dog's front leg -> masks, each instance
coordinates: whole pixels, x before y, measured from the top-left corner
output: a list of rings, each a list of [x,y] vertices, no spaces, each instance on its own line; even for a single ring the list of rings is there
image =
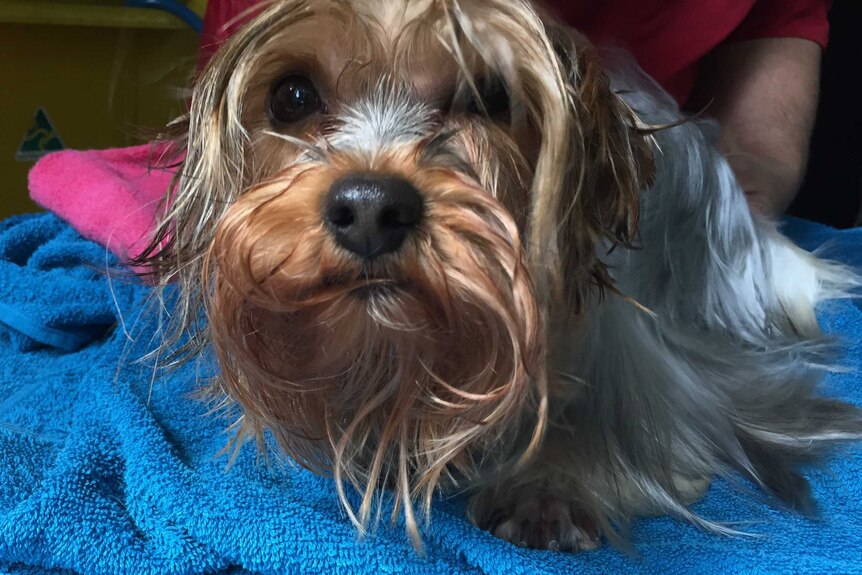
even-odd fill
[[[484,488],[471,498],[468,511],[470,519],[474,524],[499,538],[518,546],[541,549],[575,551],[597,549],[600,544],[600,531],[595,517],[584,509],[572,489],[551,473],[544,476],[537,472],[536,465],[544,465],[535,461],[527,477],[515,477]]]
[[[602,536],[618,540],[620,535],[617,530],[635,517],[665,513],[634,479],[625,474],[612,472],[598,460],[587,457],[578,449],[574,434],[558,428],[555,436],[547,437],[544,446],[529,462],[513,474],[503,473],[495,480],[481,488],[469,501],[468,516],[474,524],[500,538],[519,546],[540,549],[575,551],[597,549],[600,545]],[[710,480],[705,477],[689,476],[677,471],[669,476],[670,488],[680,503],[687,506],[699,500],[710,486]]]

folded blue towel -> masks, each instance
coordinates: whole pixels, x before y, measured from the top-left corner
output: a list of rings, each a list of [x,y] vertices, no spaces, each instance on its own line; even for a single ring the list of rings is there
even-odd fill
[[[7,219],[0,224],[0,301],[0,329],[15,341],[17,348],[34,349],[45,345],[73,352],[88,343],[105,335],[116,321],[115,304],[109,296],[109,287],[100,271],[106,267],[105,251],[96,244],[82,241],[76,232],[57,218],[27,216]]]
[[[150,365],[131,361],[154,333],[134,318],[146,306],[147,287],[113,280],[98,271],[107,263],[103,249],[80,238],[52,215],[12,219],[0,226],[0,369],[0,573],[151,573],[160,575],[202,573],[665,573],[862,573],[862,448],[847,448],[822,467],[807,473],[821,504],[822,520],[811,521],[738,495],[725,482],[716,482],[696,510],[710,519],[744,521],[742,528],[763,537],[731,539],[710,535],[667,517],[639,520],[633,530],[634,556],[609,548],[578,554],[544,552],[515,548],[473,527],[465,520],[463,499],[441,500],[434,509],[424,558],[415,554],[401,526],[383,521],[373,536],[360,541],[339,506],[332,482],[285,464],[265,464],[249,445],[229,471],[218,453],[225,443],[226,415],[212,414],[192,393],[209,368],[190,364],[171,374],[154,376]],[[850,347],[845,364],[858,369],[862,363],[862,309],[840,301],[823,318],[828,330],[844,336]],[[833,242],[832,256],[859,257],[862,232],[839,232],[793,220],[786,227],[800,243],[812,248],[826,240]],[[828,393],[859,403],[862,399],[862,380],[855,372],[831,376],[824,385]],[[126,331],[139,334],[139,344],[130,344]]]

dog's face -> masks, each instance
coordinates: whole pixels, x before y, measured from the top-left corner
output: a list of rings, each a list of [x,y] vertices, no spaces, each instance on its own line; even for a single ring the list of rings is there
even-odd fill
[[[269,428],[286,452],[303,464],[353,483],[365,495],[355,521],[366,524],[377,488],[392,485],[415,533],[412,502],[420,497],[426,505],[440,482],[472,478],[494,454],[534,449],[545,421],[552,327],[577,315],[592,284],[609,285],[608,275],[594,255],[599,240],[628,241],[633,234],[638,194],[649,172],[649,146],[634,130],[634,116],[609,89],[594,53],[581,38],[557,26],[524,0],[282,0],[268,3],[215,56],[196,83],[190,113],[183,123],[185,160],[156,239],[145,257],[165,283],[178,281],[184,296],[177,314],[184,329],[198,324],[197,307],[204,305],[209,327],[195,333],[191,346],[213,344],[222,369],[221,388],[242,407],[242,432],[259,436]]]

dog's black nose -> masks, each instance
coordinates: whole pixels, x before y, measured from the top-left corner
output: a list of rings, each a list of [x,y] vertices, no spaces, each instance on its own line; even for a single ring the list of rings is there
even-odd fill
[[[340,245],[360,257],[370,259],[392,252],[398,249],[410,231],[419,224],[423,213],[423,201],[418,191],[406,180],[391,176],[368,174],[347,176],[337,181],[330,190],[325,209],[325,220]]]

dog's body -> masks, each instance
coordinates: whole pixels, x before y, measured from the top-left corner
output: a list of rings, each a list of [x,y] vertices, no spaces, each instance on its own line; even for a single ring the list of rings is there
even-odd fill
[[[698,123],[686,122],[649,134],[648,126],[673,125],[683,119],[671,101],[636,72],[622,67],[611,91],[596,53],[584,40],[524,2],[440,0],[369,2],[281,0],[268,5],[216,55],[197,83],[189,117],[178,125],[184,162],[157,235],[138,263],[152,266],[161,283],[179,282],[182,293],[172,345],[189,329],[191,353],[214,345],[223,373],[216,390],[241,406],[240,437],[261,437],[266,428],[299,463],[353,484],[364,496],[359,511],[347,510],[360,528],[368,524],[376,491],[389,485],[418,545],[414,501],[427,508],[438,488],[473,487],[470,515],[476,523],[517,544],[574,549],[594,546],[599,531],[612,535],[635,514],[665,512],[720,530],[686,510],[715,476],[738,472],[802,511],[810,507],[805,481],[792,468],[836,442],[859,438],[862,426],[855,408],[814,396],[816,380],[829,358],[813,312],[819,300],[843,296],[858,283],[849,272],[796,249],[769,223],[752,217],[730,170]]]
[[[774,222],[753,216],[726,160],[714,148],[717,125],[690,121],[655,134],[658,149],[655,184],[641,195],[640,207],[640,248],[603,254],[619,290],[647,308],[649,313],[618,297],[594,298],[581,322],[559,340],[557,368],[569,383],[559,388],[544,449],[530,468],[476,498],[473,519],[511,541],[541,547],[592,548],[598,519],[605,534],[638,514],[669,513],[719,532],[731,530],[693,515],[685,506],[699,498],[713,477],[740,474],[800,512],[814,511],[805,480],[794,471],[794,464],[813,460],[826,445],[858,438],[859,416],[852,407],[814,396],[816,382],[829,365],[832,348],[821,334],[814,312],[818,302],[847,296],[859,283],[852,271],[804,252],[779,233]],[[643,122],[671,126],[683,119],[672,100],[630,64],[616,82]]]

